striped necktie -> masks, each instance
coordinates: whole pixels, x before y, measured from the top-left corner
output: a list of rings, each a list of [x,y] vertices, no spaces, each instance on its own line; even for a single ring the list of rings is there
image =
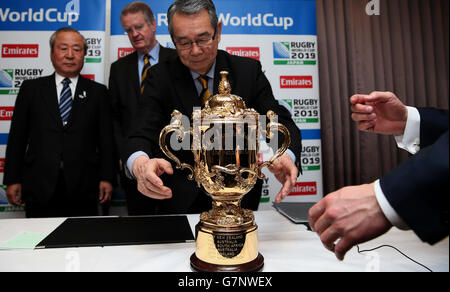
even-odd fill
[[[149,70],[151,66],[150,61],[150,55],[146,54],[144,57],[144,64],[141,77],[141,96],[144,90],[144,81],[147,75],[147,71]]]
[[[64,125],[66,125],[69,117],[72,105],[72,95],[71,90],[69,85],[71,82],[69,78],[65,78],[62,82],[63,84],[63,88],[61,92],[59,108],[63,124]]]
[[[205,104],[211,96],[211,93],[208,87],[208,81],[209,77],[207,76],[199,76],[198,79],[202,86],[202,91],[199,96],[203,105],[205,105]]]

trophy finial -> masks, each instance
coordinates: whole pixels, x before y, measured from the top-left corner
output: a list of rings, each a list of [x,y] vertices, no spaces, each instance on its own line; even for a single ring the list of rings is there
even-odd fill
[[[222,71],[220,72],[222,79],[219,85],[219,93],[222,94],[230,94],[231,92],[231,86],[227,79],[228,73],[229,75],[228,71]]]

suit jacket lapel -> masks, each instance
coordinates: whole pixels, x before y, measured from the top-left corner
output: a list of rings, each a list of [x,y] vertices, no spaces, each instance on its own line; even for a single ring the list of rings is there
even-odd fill
[[[160,48],[159,55],[159,61],[157,62],[164,62],[168,57],[168,49],[167,49],[164,47],[160,45],[159,44]]]
[[[129,80],[129,86],[135,94],[135,97],[138,99],[140,95],[140,84],[138,70],[138,56],[137,51],[136,51],[132,53],[132,57],[128,59],[129,61],[127,65],[127,67],[124,73],[125,73],[125,80]]]
[[[230,93],[234,94],[233,90],[234,86],[232,86],[236,83],[234,83],[233,72],[230,71],[228,63],[226,59],[221,50],[218,50],[217,56],[216,59],[216,63],[214,77],[214,87],[213,89],[214,93],[212,94],[218,94],[218,87],[221,80],[221,77],[220,72],[222,71],[226,71],[229,73],[227,78],[231,86],[232,92]]]
[[[40,92],[44,95],[43,99],[46,105],[45,108],[47,108],[50,114],[58,125],[62,126],[62,121],[59,109],[59,106],[56,86],[55,75],[56,74],[53,74],[45,78],[41,85],[42,85],[42,89]]]
[[[72,126],[74,121],[78,120],[77,116],[81,114],[82,114],[83,110],[82,110],[84,105],[87,101],[88,95],[88,91],[87,80],[83,77],[80,75],[78,79],[77,85],[73,96],[73,100],[72,107],[68,122],[66,127],[68,127]]]

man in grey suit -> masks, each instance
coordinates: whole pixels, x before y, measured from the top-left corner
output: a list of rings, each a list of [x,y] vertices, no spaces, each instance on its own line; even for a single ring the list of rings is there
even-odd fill
[[[118,60],[111,65],[109,84],[109,96],[113,110],[114,136],[120,169],[121,185],[126,195],[128,211],[129,215],[146,215],[154,213],[154,208],[153,199],[148,198],[140,194],[137,189],[136,181],[128,179],[125,175],[122,167],[124,146],[132,124],[132,119],[136,114],[139,102],[140,95],[144,88],[142,81],[146,78],[148,70],[155,64],[176,56],[175,50],[162,47],[155,38],[156,26],[155,18],[151,9],[146,3],[138,1],[129,4],[122,9],[120,21],[129,38],[131,44],[136,51],[129,55]]]

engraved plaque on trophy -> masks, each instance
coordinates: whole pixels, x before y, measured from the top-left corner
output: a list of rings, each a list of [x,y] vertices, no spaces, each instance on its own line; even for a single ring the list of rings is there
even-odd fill
[[[200,214],[200,221],[196,226],[196,251],[191,257],[191,268],[196,271],[258,271],[262,269],[264,262],[264,258],[258,251],[257,228],[252,210],[241,209],[240,202],[244,195],[252,189],[258,178],[265,178],[261,168],[270,165],[287,150],[290,144],[290,134],[286,127],[276,122],[274,112],[268,110],[267,117],[269,122],[264,130],[266,138],[271,139],[277,131],[281,132],[284,136],[283,144],[269,161],[258,164],[260,126],[259,113],[252,109],[247,108],[242,98],[231,94],[231,88],[227,78],[228,72],[223,71],[218,94],[211,97],[206,103],[203,109],[194,110],[192,117],[193,126],[189,129],[185,129],[181,120],[182,115],[179,111],[173,110],[171,123],[162,130],[159,139],[160,147],[164,154],[175,162],[178,169],[189,169],[192,173],[187,177],[194,180],[212,199],[212,210]],[[173,132],[178,135],[178,141],[182,141],[188,134],[192,136],[191,150],[194,156],[195,166],[181,162],[169,149],[165,142],[167,135]]]

